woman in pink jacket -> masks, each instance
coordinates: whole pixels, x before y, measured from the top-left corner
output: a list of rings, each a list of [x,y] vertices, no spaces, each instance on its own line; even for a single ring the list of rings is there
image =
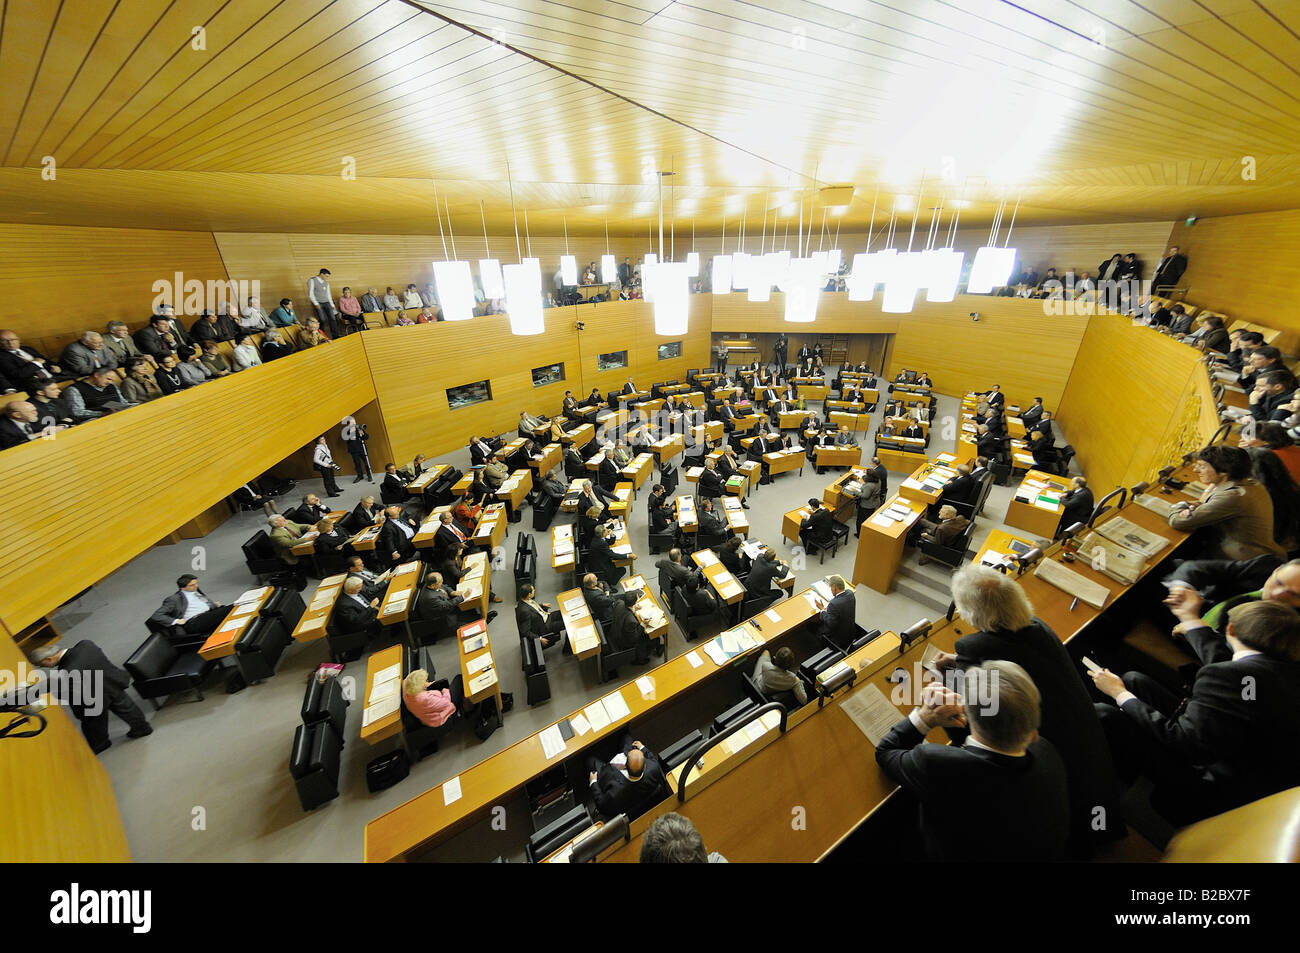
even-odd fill
[[[409,711],[424,724],[431,727],[441,726],[450,718],[458,712],[462,703],[461,679],[458,675],[451,687],[434,690],[429,688],[429,678],[426,670],[418,669],[411,672],[403,682],[403,701]]]

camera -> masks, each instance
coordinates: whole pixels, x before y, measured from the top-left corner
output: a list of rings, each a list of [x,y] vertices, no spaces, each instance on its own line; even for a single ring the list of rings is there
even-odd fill
[[[980,318],[979,312],[972,312],[968,315],[974,322],[978,322]]]
[[[575,330],[580,331],[585,331],[585,323],[581,321],[577,321],[575,326]]]

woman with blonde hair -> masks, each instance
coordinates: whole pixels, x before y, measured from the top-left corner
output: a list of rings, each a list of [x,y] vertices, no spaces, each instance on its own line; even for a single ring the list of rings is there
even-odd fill
[[[430,727],[439,727],[460,712],[463,701],[462,679],[459,675],[448,685],[445,679],[431,685],[427,670],[415,669],[403,681],[403,702],[408,710],[423,724]]]

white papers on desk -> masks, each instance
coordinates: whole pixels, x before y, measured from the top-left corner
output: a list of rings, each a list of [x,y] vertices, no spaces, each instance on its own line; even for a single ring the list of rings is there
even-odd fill
[[[1035,568],[1034,574],[1038,577],[1095,608],[1102,608],[1109,593],[1106,588],[1069,569],[1053,559],[1042,559]]]
[[[488,637],[484,634],[479,634],[464,640],[464,651],[467,653],[473,653],[481,650],[488,646]]]
[[[570,717],[570,725],[578,736],[581,736],[592,730],[592,726],[586,717],[582,714],[578,714]]]
[[[1055,512],[1059,505],[1054,501],[1040,498],[1035,500],[1033,504],[1035,507]]]
[[[457,776],[445,782],[442,787],[444,798],[444,805],[448,806],[461,798],[462,792],[460,776]]]
[[[945,463],[953,463],[956,459],[953,454],[945,452],[937,455],[936,459]]]
[[[1009,555],[997,551],[991,550],[983,554],[980,560],[981,564],[996,568],[1003,565],[1011,565],[1013,561]]]
[[[610,718],[602,702],[598,700],[585,708],[583,712],[590,724],[593,730],[598,731],[602,730],[610,724]]]
[[[557,557],[568,555],[573,552],[573,543],[571,539],[556,540],[553,547],[553,554]]]
[[[381,699],[398,694],[401,687],[401,681],[399,677],[391,677],[382,681],[377,679],[372,685],[371,691],[369,699],[372,705]]]
[[[900,503],[894,503],[885,509],[889,513],[898,521],[906,520],[914,515],[914,511],[910,508]]]
[[[897,709],[877,686],[869,683],[841,701],[841,708],[868,739],[873,746],[877,745],[893,726],[899,722],[902,717]]]
[[[729,572],[716,574],[715,581],[718,591],[724,600],[729,600],[743,591],[741,586],[734,576],[733,577]]]
[[[887,528],[891,528],[896,521],[888,512],[880,511],[870,517],[869,522],[875,525]]]
[[[335,587],[318,590],[308,608],[311,610],[318,610],[333,603],[339,593],[339,589]]]
[[[739,644],[736,635],[734,631],[728,631],[720,634],[721,646],[723,650],[729,656],[736,655],[740,650]]]
[[[911,489],[921,489],[923,484],[909,477],[902,481],[901,486]]]
[[[546,759],[549,760],[564,752],[566,747],[565,743],[557,723],[543,730],[538,736],[541,743]]]
[[[571,649],[576,654],[581,654],[599,646],[599,637],[594,626],[586,625],[574,630],[571,640]]]
[[[711,566],[717,564],[718,559],[715,553],[711,550],[704,549],[700,551],[696,556],[697,563],[703,567]]]
[[[320,628],[324,625],[325,620],[325,616],[317,616],[317,617],[309,619],[300,626],[299,631],[303,633],[310,632]]]
[[[1139,494],[1134,496],[1134,502],[1150,511],[1155,513],[1163,518],[1168,518],[1173,508],[1173,504],[1167,500],[1148,494]]]
[[[702,666],[703,662],[698,653],[699,652],[693,650],[693,651],[687,653],[686,658],[693,669]]]
[[[404,573],[413,571],[419,568],[420,564],[419,560],[414,560],[399,565],[395,570],[394,573]]]
[[[611,547],[611,552],[616,555],[624,556],[632,554],[632,548],[630,544],[621,544]]]
[[[1134,584],[1146,568],[1146,559],[1141,555],[1102,536],[1094,531],[1086,535],[1080,542],[1080,555],[1088,559],[1093,568],[1107,576],[1126,585]]]
[[[819,598],[816,592],[811,589],[804,591],[803,596],[815,612],[820,612]]]
[[[564,602],[563,607],[565,611],[570,613],[579,612],[585,605],[585,599],[580,595],[569,598]]]
[[[401,664],[397,663],[376,672],[373,680],[373,684],[377,685],[393,679],[401,679]]]
[[[242,603],[234,606],[229,614],[230,619],[242,619],[257,610],[256,603]]]
[[[490,668],[468,682],[468,687],[471,694],[476,694],[489,688],[493,685],[497,683],[497,675],[494,669]]]
[[[636,679],[636,686],[644,698],[648,698],[652,696],[655,690],[654,681],[648,676],[642,676]]]
[[[390,614],[401,610],[406,606],[409,591],[398,594],[398,595],[390,599],[382,606],[382,614]]]
[[[780,616],[774,609],[770,609],[765,612],[765,617],[774,623],[778,624],[782,621]]]
[[[466,670],[470,675],[474,675],[486,669],[491,667],[493,659],[490,653],[479,656],[466,662]]]
[[[397,711],[401,701],[400,693],[386,696],[376,701],[366,708],[363,714],[363,728]]]
[[[1145,529],[1121,516],[1116,516],[1095,527],[1096,532],[1118,544],[1149,558],[1155,555],[1169,545],[1169,539]]]
[[[616,723],[624,718],[629,717],[631,712],[620,690],[616,690],[602,699],[603,705],[611,724]]]
[[[255,589],[247,590],[234,601],[237,603],[244,603],[256,601],[262,597],[262,595],[268,591],[269,587],[262,587]]]
[[[218,630],[219,633],[223,633],[238,630],[246,623],[248,617],[232,618],[225,622]]]
[[[787,455],[798,453],[803,451],[803,446],[797,443],[795,443],[785,451]]]
[[[725,664],[728,660],[728,655],[719,643],[717,638],[710,640],[704,647],[704,651],[716,665],[721,666]]]
[[[332,575],[321,580],[320,586],[323,588],[328,586],[332,586],[343,583],[345,580],[347,575],[345,572],[340,574]]]

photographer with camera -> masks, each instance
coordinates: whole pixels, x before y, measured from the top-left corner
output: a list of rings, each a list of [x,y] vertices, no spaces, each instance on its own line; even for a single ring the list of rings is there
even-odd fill
[[[354,484],[364,481],[374,482],[366,444],[369,438],[366,425],[357,423],[354,418],[349,416],[344,418],[342,422],[341,435],[347,449],[353,460],[356,476]]]
[[[326,437],[322,435],[317,441],[313,454],[313,468],[321,473],[328,496],[333,497],[341,495],[333,473],[341,468],[334,463],[330,449],[327,443]]]

